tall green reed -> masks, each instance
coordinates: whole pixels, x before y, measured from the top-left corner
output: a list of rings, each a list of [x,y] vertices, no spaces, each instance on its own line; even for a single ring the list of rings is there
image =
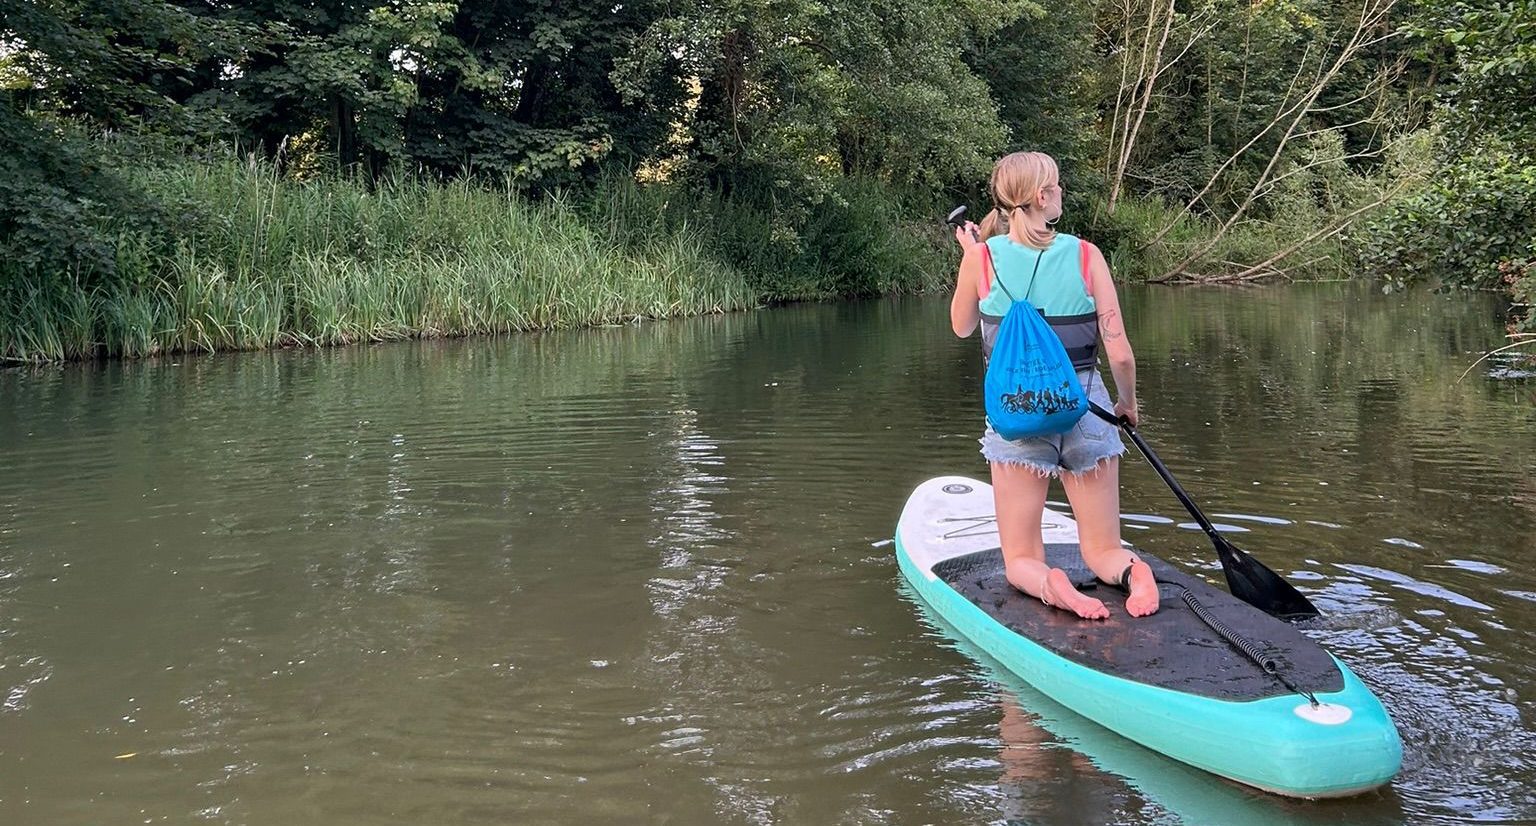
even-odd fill
[[[109,287],[87,289],[35,272],[0,272],[0,358],[53,361],[94,355],[141,356],[162,352],[230,350],[506,332],[743,309],[758,303],[741,270],[718,262],[693,226],[680,225],[637,244],[595,226],[568,196],[532,203],[510,187],[495,188],[470,180],[439,182],[399,174],[371,184],[334,176],[300,183],[283,177],[267,163],[228,156],[209,162],[178,161],[133,172],[177,216],[175,242],[156,249],[133,237],[121,239],[119,278]]]

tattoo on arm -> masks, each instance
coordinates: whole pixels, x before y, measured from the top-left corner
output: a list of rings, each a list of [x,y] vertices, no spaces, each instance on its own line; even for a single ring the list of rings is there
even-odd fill
[[[1117,323],[1118,311],[1112,309],[1100,319],[1100,325],[1104,340],[1111,340],[1118,339],[1124,337],[1123,331]]]

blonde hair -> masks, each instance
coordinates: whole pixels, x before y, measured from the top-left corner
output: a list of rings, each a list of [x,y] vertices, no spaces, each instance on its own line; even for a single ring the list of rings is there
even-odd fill
[[[994,206],[980,224],[983,239],[1008,233],[1015,213],[1027,212],[1033,208],[1041,190],[1059,182],[1059,172],[1057,164],[1051,156],[1040,152],[1015,152],[1001,158],[995,164],[990,183]],[[1042,250],[1050,246],[1056,234],[1051,228],[1039,230],[1021,221],[1023,240],[1030,247]]]

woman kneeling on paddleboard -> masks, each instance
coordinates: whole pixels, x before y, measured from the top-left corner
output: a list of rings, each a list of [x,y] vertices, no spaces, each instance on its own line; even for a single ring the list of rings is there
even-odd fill
[[[955,231],[964,251],[950,312],[955,335],[968,338],[981,325],[984,356],[989,354],[999,323],[1011,304],[1010,295],[1027,295],[1056,330],[1090,399],[1106,407],[1110,398],[1097,369],[1097,350],[1103,344],[1118,397],[1115,413],[1137,423],[1134,353],[1126,336],[1115,286],[1103,254],[1091,244],[1051,228],[1063,212],[1057,162],[1041,152],[1021,152],[1004,156],[994,167],[990,186],[995,205],[978,228],[969,222]],[[1103,581],[1129,587],[1126,609],[1133,616],[1148,616],[1158,609],[1158,590],[1150,567],[1122,546],[1120,531],[1118,457],[1125,449],[1116,428],[1094,415],[1084,415],[1067,433],[1008,441],[988,425],[980,443],[991,468],[999,533],[1009,583],[1048,604],[1094,620],[1110,615],[1103,602],[1078,592],[1064,572],[1045,565],[1041,526],[1050,478],[1059,476],[1076,518],[1084,563]],[[997,290],[998,278],[1011,288]]]

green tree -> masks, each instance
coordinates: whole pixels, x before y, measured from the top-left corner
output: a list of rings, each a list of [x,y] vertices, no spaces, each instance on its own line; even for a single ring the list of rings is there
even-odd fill
[[[1439,82],[1434,161],[1425,164],[1422,186],[1383,215],[1370,230],[1364,256],[1367,266],[1396,285],[1420,280],[1447,286],[1511,290],[1516,296],[1536,296],[1536,125],[1536,1],[1508,0],[1484,4],[1425,5],[1408,29],[1421,49],[1421,59],[1437,62],[1445,77]],[[1536,324],[1536,317],[1527,316],[1527,329]]]
[[[182,113],[171,94],[185,89],[197,66],[221,40],[222,33],[173,4],[156,0],[0,0],[0,157],[0,273],[11,275],[43,269],[49,277],[87,280],[114,274],[118,231],[149,232],[154,229],[155,205],[114,173],[100,146],[82,140],[74,124],[90,128],[122,128],[177,121]]]
[[[322,149],[344,169],[359,167],[371,174],[404,155],[401,120],[418,98],[414,75],[426,64],[458,58],[463,50],[444,32],[457,4],[408,0],[385,4],[361,4],[337,0],[260,0],[246,3],[202,7],[202,14],[248,33],[249,41],[223,55],[217,78],[194,99],[203,107],[222,113],[236,125],[238,139],[275,157],[285,143],[323,135]]]
[[[697,89],[686,121],[688,158],[705,179],[724,190],[758,190],[764,200],[816,201],[830,193],[834,182],[846,174],[871,176],[900,185],[935,186],[982,175],[1005,137],[985,84],[961,59],[970,40],[1013,19],[1023,6],[1017,2],[969,2],[940,7],[912,0],[879,3],[863,0],[822,3],[805,0],[726,0],[699,3],[654,24],[632,58],[634,68],[652,71],[668,66],[665,55],[681,55],[683,76]]]
[[[1472,4],[1460,1],[1445,7],[1429,6],[1410,28],[1427,53],[1449,56],[1451,79],[1442,87],[1444,100],[1449,104],[1445,126],[1459,141],[1489,135],[1512,142],[1516,150],[1530,157],[1536,147],[1536,127],[1531,120],[1536,111],[1536,0],[1503,0],[1499,2]]]
[[[638,37],[664,10],[661,0],[619,4],[587,2],[570,3],[408,0],[362,4],[339,1],[260,0],[205,8],[201,12],[253,33],[249,43],[229,54],[217,80],[198,98],[204,106],[229,115],[243,140],[276,157],[284,145],[318,149],[343,167],[375,174],[390,164],[425,167],[449,175],[471,172],[542,186],[567,183],[595,174],[601,161],[615,158],[634,165],[667,135],[683,90],[677,72],[661,71],[650,85],[636,85],[616,70]]]
[[[86,119],[97,125],[120,129],[136,120],[161,118],[177,114],[169,99],[193,80],[198,63],[216,52],[224,35],[178,5],[160,0],[0,0],[0,39],[11,67],[6,86],[13,107],[45,111]]]
[[[1007,149],[1041,150],[1057,158],[1062,170],[1066,193],[1068,220],[1085,214],[1090,198],[1102,192],[1098,153],[1102,143],[1096,131],[1099,111],[1095,95],[1100,57],[1095,53],[1093,6],[1066,3],[1049,10],[1029,3],[1013,21],[992,32],[982,32],[969,46],[965,60],[985,81],[1007,135]]]
[[[406,151],[413,160],[446,172],[479,171],[545,187],[591,177],[603,163],[617,163],[630,170],[652,156],[673,129],[685,91],[676,56],[660,55],[655,70],[643,79],[628,76],[623,68],[642,36],[671,4],[653,0],[617,4],[586,0],[555,5],[535,2],[461,3],[447,30],[457,45],[453,53],[413,56],[415,80],[420,94],[404,116]]]

